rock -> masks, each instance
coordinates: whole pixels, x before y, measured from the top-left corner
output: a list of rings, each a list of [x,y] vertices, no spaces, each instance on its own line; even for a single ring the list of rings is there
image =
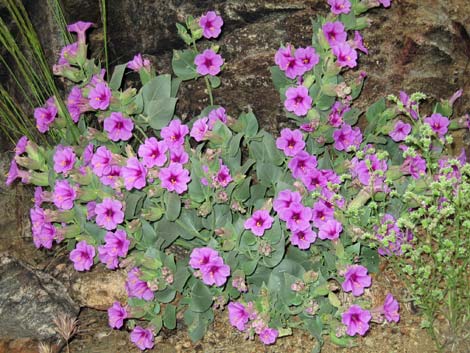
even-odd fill
[[[34,270],[24,263],[5,253],[1,253],[0,259],[0,338],[33,338],[41,340],[45,340],[57,337],[53,320],[60,315],[66,315],[73,318],[77,317],[80,307],[70,298],[65,287],[53,277],[40,271]]]

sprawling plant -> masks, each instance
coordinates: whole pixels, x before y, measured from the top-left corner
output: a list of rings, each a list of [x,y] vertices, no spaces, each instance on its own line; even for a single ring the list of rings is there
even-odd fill
[[[176,29],[189,48],[174,52],[172,64],[176,77],[156,74],[150,62],[139,54],[130,62],[116,67],[111,78],[87,54],[86,32],[92,23],[78,22],[67,27],[79,40],[65,47],[53,72],[73,83],[67,98],[67,113],[60,109],[54,96],[34,113],[39,132],[66,128],[65,113],[70,114],[80,134],[66,133],[61,143],[50,150],[24,138],[18,142],[6,183],[10,184],[17,178],[37,186],[31,216],[34,245],[50,249],[54,243],[67,242],[76,271],[86,271],[99,261],[110,269],[127,268],[127,303],[116,302],[109,310],[110,327],[131,329],[131,340],[142,350],[153,347],[154,337],[162,328],[175,329],[177,316],[183,318],[193,341],[201,338],[214,317],[214,310],[227,309],[230,323],[249,338],[257,337],[268,345],[297,328],[305,329],[317,338],[319,352],[325,333],[338,345],[352,345],[351,336],[366,334],[372,322],[399,322],[399,303],[388,293],[382,306],[374,307],[362,296],[372,284],[370,273],[377,271],[379,256],[374,247],[379,242],[379,253],[385,256],[413,251],[417,236],[415,228],[417,217],[426,217],[421,211],[407,212],[422,195],[435,195],[436,163],[450,173],[466,163],[443,159],[445,144],[452,142],[447,130],[460,122],[449,122],[455,97],[438,105],[430,117],[422,117],[418,111],[422,94],[391,96],[393,103],[388,109],[384,98],[370,107],[365,114],[365,131],[356,126],[362,112],[351,106],[361,91],[366,74],[362,71],[346,81],[344,71],[357,66],[358,52],[368,53],[359,31],[369,25],[362,13],[380,4],[390,6],[390,1],[367,1],[329,0],[331,14],[313,20],[312,46],[298,48],[288,42],[277,51],[271,73],[287,114],[300,128],[284,128],[277,139],[261,128],[250,109],[233,119],[223,107],[214,105],[212,91],[222,84],[218,75],[225,65],[219,47],[204,39],[218,38],[224,20],[212,10],[197,19],[190,17]],[[173,115],[181,81],[204,79],[211,104],[186,123]],[[141,88],[120,89],[126,68],[139,73]],[[467,221],[460,217],[459,227],[468,227]],[[420,266],[408,271],[422,271]]]

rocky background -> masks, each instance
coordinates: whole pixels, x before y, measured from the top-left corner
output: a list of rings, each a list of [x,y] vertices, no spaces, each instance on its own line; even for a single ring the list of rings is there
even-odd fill
[[[221,77],[222,85],[215,93],[215,102],[226,107],[230,115],[235,116],[250,106],[265,128],[276,133],[286,122],[278,94],[271,83],[269,69],[273,64],[274,53],[281,43],[291,42],[296,46],[308,45],[311,37],[310,19],[318,14],[326,14],[329,8],[325,0],[107,0],[109,53],[111,65],[126,62],[139,52],[150,58],[159,73],[169,73],[172,49],[182,48],[183,42],[177,37],[174,23],[191,14],[197,16],[210,9],[218,11],[225,20],[222,36],[218,39],[226,65]],[[51,251],[36,250],[32,244],[28,216],[32,193],[20,185],[5,189],[3,176],[8,169],[10,154],[4,151],[0,159],[0,297],[0,353],[38,352],[37,343],[43,341],[53,344],[54,353],[61,348],[53,319],[63,314],[80,320],[79,332],[71,342],[70,352],[116,353],[139,352],[128,341],[128,334],[108,329],[105,309],[115,300],[122,298],[125,273],[107,271],[101,264],[88,273],[76,273],[67,258],[68,250],[59,247]],[[465,92],[455,106],[457,116],[470,112],[470,35],[470,0],[393,0],[391,9],[378,8],[369,13],[371,26],[362,32],[370,55],[361,57],[358,68],[367,72],[368,76],[363,93],[356,103],[356,107],[363,108],[384,96],[404,90],[408,92],[421,91],[430,96],[430,102],[449,97],[461,87]],[[435,352],[429,336],[419,328],[419,319],[415,307],[405,304],[406,292],[392,273],[385,271],[376,276],[375,292],[368,293],[374,302],[381,302],[388,290],[402,300],[402,320],[398,326],[376,327],[365,338],[358,340],[359,347],[347,350],[351,352]],[[247,341],[227,324],[226,313],[222,312],[203,342],[191,343],[182,326],[177,332],[163,332],[153,352],[310,352],[316,342],[304,334],[296,332],[293,337],[283,338],[274,348]],[[26,5],[45,46],[46,53],[52,65],[61,47],[60,36],[45,0],[26,0]],[[97,26],[90,34],[91,48],[95,55],[101,55],[103,34],[98,0],[62,0],[68,23],[80,20],[96,22]],[[191,81],[182,85],[176,114],[189,119],[209,104],[201,86]],[[468,136],[464,133],[457,138],[456,150],[468,146]],[[327,344],[324,352],[335,352],[340,349]],[[12,147],[2,141],[1,150],[7,151]],[[3,18],[5,10],[0,0],[0,14]],[[2,83],[7,77],[0,73]]]

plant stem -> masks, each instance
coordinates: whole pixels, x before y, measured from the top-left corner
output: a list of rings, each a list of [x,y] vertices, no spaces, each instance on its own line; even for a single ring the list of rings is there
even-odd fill
[[[208,95],[209,95],[210,103],[211,106],[214,105],[212,91],[211,86],[209,80],[207,76],[204,76],[204,79],[206,84]]]

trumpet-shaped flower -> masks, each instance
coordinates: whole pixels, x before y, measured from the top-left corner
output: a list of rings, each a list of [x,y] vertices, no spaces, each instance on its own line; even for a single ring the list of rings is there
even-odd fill
[[[104,120],[104,130],[108,133],[108,137],[113,141],[121,141],[119,140],[125,141],[129,140],[132,136],[132,131],[134,127],[133,121],[129,118],[125,118],[122,113],[118,112],[113,112],[109,117]]]
[[[342,287],[345,292],[351,292],[355,296],[361,296],[364,292],[364,288],[370,287],[371,283],[371,278],[368,274],[367,268],[363,266],[359,265],[352,265],[347,268],[345,275],[345,280],[342,284]]]
[[[201,75],[207,75],[216,76],[221,70],[221,66],[223,65],[224,61],[220,55],[215,53],[212,49],[206,49],[202,54],[198,54],[195,58],[194,62],[196,66],[196,71]]]
[[[276,147],[282,150],[286,156],[294,156],[304,149],[305,143],[303,139],[303,135],[301,131],[297,129],[293,130],[287,128],[281,129],[281,135],[277,138],[276,143]]]
[[[357,305],[352,305],[348,310],[342,314],[342,323],[347,326],[346,332],[349,336],[353,336],[357,334],[362,336],[368,331],[369,327],[369,322],[371,319],[371,315],[369,311],[363,309]]]
[[[124,219],[124,213],[122,210],[122,204],[120,201],[111,199],[106,197],[102,202],[97,204],[95,208],[96,218],[96,222],[99,226],[104,228],[108,230],[112,230],[116,228],[118,224],[122,223]]]
[[[70,252],[70,258],[74,265],[75,270],[80,271],[86,271],[90,269],[93,264],[93,259],[95,255],[95,248],[91,245],[90,245],[85,241],[81,241],[76,244],[75,249]]]
[[[307,114],[307,112],[311,109],[312,105],[312,99],[309,95],[308,90],[305,86],[299,86],[297,87],[291,87],[287,89],[286,93],[286,99],[284,103],[284,106],[286,110],[293,113],[298,116],[303,116]]]
[[[204,15],[200,17],[199,24],[203,31],[203,36],[208,39],[211,38],[216,38],[220,35],[223,24],[224,23],[222,17],[217,15],[215,11],[209,11]]]
[[[181,194],[186,191],[188,187],[187,185],[191,179],[189,175],[189,171],[183,168],[182,164],[176,163],[171,163],[168,167],[161,169],[159,173],[159,178],[161,181],[161,186],[169,191],[174,191],[179,194]]]
[[[268,210],[258,210],[253,213],[251,217],[244,222],[244,229],[251,230],[254,235],[259,236],[263,236],[265,230],[271,228],[274,218],[270,216]]]

